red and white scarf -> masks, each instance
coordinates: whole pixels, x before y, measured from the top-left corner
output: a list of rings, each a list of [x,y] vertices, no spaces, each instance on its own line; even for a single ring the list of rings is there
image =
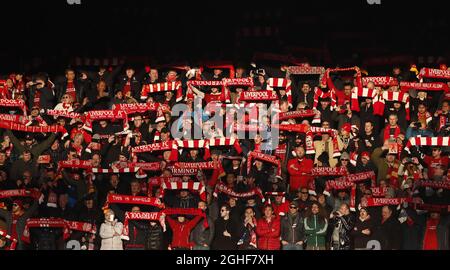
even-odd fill
[[[61,126],[57,125],[51,126],[27,126],[22,124],[18,124],[10,122],[0,122],[0,128],[8,129],[10,130],[14,130],[32,133],[62,133],[63,138],[68,135],[68,134],[65,128]]]
[[[380,76],[376,77],[363,77],[362,80],[362,84],[364,87],[368,85],[369,82],[373,82],[375,86],[379,86],[386,87],[398,85],[398,83],[397,79],[392,77],[386,76]]]
[[[46,110],[46,115],[57,117],[61,116],[62,117],[73,119],[81,118],[82,116],[81,114],[73,112],[66,110]]]
[[[248,153],[247,167],[247,171],[249,174],[251,169],[252,163],[252,161],[255,159],[270,163],[276,166],[277,167],[276,174],[277,176],[281,176],[281,161],[275,156],[269,155],[259,152],[258,152],[253,151]]]
[[[10,241],[11,241],[10,247],[5,250],[15,250],[17,243],[18,242],[17,239],[8,234],[4,231],[0,229],[0,236],[5,238],[9,240]]]
[[[346,167],[316,167],[312,169],[311,174],[311,175],[316,177],[319,176],[341,176],[348,175],[348,171]]]
[[[112,110],[115,111],[123,111],[127,114],[142,113],[144,113],[148,111],[158,111],[156,110],[161,109],[164,111],[170,111],[170,107],[166,105],[154,102],[152,103],[142,103],[122,104],[117,104],[113,105]]]
[[[164,204],[161,202],[159,198],[147,197],[139,196],[121,195],[113,194],[109,194],[103,208],[107,209],[111,203],[118,204],[125,204],[140,205],[144,205],[153,206],[162,209],[164,208]]]
[[[45,219],[47,218],[43,218],[39,219],[28,219],[23,233],[22,240],[26,243],[30,243],[30,233],[29,229],[32,228],[61,228],[63,231],[63,239],[66,240],[70,235],[69,229],[65,220],[58,218],[53,218]]]
[[[244,91],[240,93],[239,101],[244,102],[251,102],[255,103],[259,101],[263,102],[267,101],[271,101],[278,100],[278,97],[275,91],[269,90],[259,90],[255,91]]]
[[[97,110],[95,111],[90,111],[86,112],[84,120],[85,124],[84,124],[83,128],[91,132],[92,132],[92,123],[93,121],[104,120],[111,120],[122,119],[123,121],[123,129],[127,131],[129,127],[128,122],[128,117],[126,112],[124,111],[110,110]]]
[[[149,195],[150,196],[151,196],[153,189],[155,186],[159,187],[161,186],[163,182],[167,181],[168,182],[182,182],[182,178],[178,177],[153,177],[148,180],[148,182],[147,191]]]
[[[201,149],[205,149],[204,159],[208,159],[210,156],[210,147],[225,146],[233,146],[238,154],[243,152],[237,139],[233,138],[214,138],[216,139],[202,140],[175,140],[172,145],[171,160],[175,161],[178,160],[178,152],[183,148]]]
[[[417,76],[422,82],[423,78],[427,78],[442,79],[450,80],[450,70],[445,70],[429,68],[422,68]]]
[[[414,188],[425,187],[427,187],[435,189],[443,189],[450,190],[450,181],[429,181],[423,180],[421,181],[416,181],[414,184]]]
[[[357,89],[359,88],[354,87],[352,90],[351,97],[351,110],[359,112],[360,110],[359,102],[358,99],[359,97],[374,98],[378,95],[377,94],[376,90],[367,88]]]
[[[22,100],[3,99],[0,99],[0,107],[16,107],[20,108],[23,112],[23,115],[26,116],[27,116],[27,107],[24,101]]]
[[[149,94],[154,93],[172,91],[176,91],[176,101],[178,102],[182,100],[182,95],[183,97],[182,90],[182,85],[180,81],[175,81],[177,82],[170,82],[151,84],[147,84],[143,85],[141,92],[141,100],[143,100],[147,99]]]
[[[297,118],[303,118],[314,117],[314,118],[312,122],[314,124],[318,123],[319,125],[321,121],[320,117],[320,113],[318,114],[317,114],[312,110],[302,110],[300,111],[295,111],[283,112],[278,114],[278,120],[280,121]]]
[[[200,198],[202,201],[206,201],[206,197],[205,186],[200,182],[189,181],[187,182],[177,182],[163,181],[161,185],[160,196],[162,198],[164,197],[165,191],[166,190],[179,190],[188,189],[190,192],[194,192],[199,194]]]
[[[376,207],[390,205],[394,206],[402,204],[406,202],[407,203],[411,203],[413,199],[409,198],[364,198],[366,199],[361,201],[361,207]]]
[[[283,78],[269,78],[267,81],[267,90],[274,90],[274,88],[281,88],[285,89],[286,94],[288,102],[290,108],[292,108],[293,104],[292,97],[292,91],[291,80]]]
[[[20,124],[25,125],[29,125],[29,121],[28,121],[27,117],[19,115],[4,114],[0,114],[0,121],[3,122],[11,122]]]
[[[405,105],[406,116],[406,120],[410,120],[410,101],[409,94],[406,92],[399,92],[385,91],[380,95],[382,96],[378,95],[378,98],[374,100],[374,114],[377,115],[384,115],[385,100],[386,101],[395,102],[393,101],[404,103]]]
[[[332,111],[336,109],[337,103],[337,99],[335,90],[328,90],[328,92],[323,92],[323,90],[321,88],[315,87],[314,92],[314,99],[313,108],[317,108],[319,101],[320,97],[321,99],[330,98],[331,100],[331,104],[330,108]]]
[[[325,74],[326,70],[325,68],[321,66],[316,66],[302,65],[300,66],[288,66],[286,74],[286,78],[289,78],[291,74],[292,75],[319,75],[319,81],[322,81],[322,79]]]
[[[36,189],[15,189],[13,190],[6,190],[0,191],[0,199],[8,198],[13,197],[30,197],[36,200],[38,200],[41,196],[42,195],[40,191]]]
[[[140,220],[155,221],[159,221],[165,233],[166,229],[163,212],[125,212],[125,217],[123,227],[122,235],[123,239],[128,240],[129,240],[129,221],[132,220]]]
[[[372,187],[375,187],[376,183],[376,176],[374,172],[375,171],[367,171],[369,172],[365,172],[347,175],[336,179],[334,180],[339,181],[346,181],[354,183],[357,183],[368,179],[372,179],[371,180]]]
[[[449,88],[447,84],[438,82],[434,83],[426,83],[406,82],[402,82],[401,81],[400,86],[402,92],[407,92],[411,89],[419,90],[432,91],[449,91]]]
[[[215,99],[215,101],[228,102],[230,102],[230,96],[228,90],[225,89],[223,80],[221,81],[208,81],[196,80],[194,81],[188,81],[187,84],[188,89],[186,94],[186,98],[188,99],[192,99],[194,98],[194,94],[193,87],[195,86],[200,87],[204,86],[213,87],[219,87],[219,85],[222,89],[220,95],[216,95],[219,97],[211,97],[214,95],[209,94],[205,94],[205,99],[210,100]]]
[[[163,210],[163,212],[166,216],[173,215],[192,216],[199,216],[203,217],[203,222],[204,228],[208,228],[209,226],[207,218],[205,211],[204,213],[201,209],[195,208],[167,208]]]
[[[257,187],[249,191],[245,192],[238,192],[234,191],[228,187],[223,183],[218,183],[215,187],[213,195],[214,197],[218,197],[219,193],[223,193],[228,196],[242,199],[252,197],[256,195],[257,196],[263,201],[264,203],[265,199],[261,190]]]
[[[440,146],[444,147],[445,146],[449,146],[450,138],[450,137],[413,137],[408,140],[408,141],[404,149],[409,152],[410,152],[411,145],[412,146]]]

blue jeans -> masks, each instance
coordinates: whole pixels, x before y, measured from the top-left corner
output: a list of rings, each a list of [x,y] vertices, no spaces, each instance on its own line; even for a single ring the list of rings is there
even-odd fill
[[[303,250],[303,246],[302,245],[292,244],[290,243],[286,245],[282,245],[282,250]]]

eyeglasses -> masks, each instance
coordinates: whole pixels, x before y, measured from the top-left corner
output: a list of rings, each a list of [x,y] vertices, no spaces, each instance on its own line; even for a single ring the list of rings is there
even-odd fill
[[[295,206],[290,206],[290,209],[297,209],[297,207]]]
[[[348,162],[350,160],[346,159],[341,159],[341,161],[347,161]]]
[[[15,203],[11,206],[16,207],[19,205]]]
[[[299,192],[302,194],[310,194],[307,192]]]

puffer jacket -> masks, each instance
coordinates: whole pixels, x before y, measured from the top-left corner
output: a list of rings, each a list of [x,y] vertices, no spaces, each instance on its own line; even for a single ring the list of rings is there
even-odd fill
[[[151,224],[149,225],[147,230],[146,231],[145,239],[146,239],[145,245],[145,249],[148,250],[162,250],[163,242],[163,231],[161,225],[157,223],[153,226]]]
[[[325,247],[325,243],[326,243],[325,239],[327,231],[328,226],[328,222],[326,219],[322,222],[319,222],[319,218],[321,218],[316,215],[312,215],[314,216],[304,218],[304,222],[305,232],[307,239],[307,246],[312,247],[310,246],[319,247]]]
[[[339,241],[336,248],[340,250],[349,250],[351,247],[351,243],[350,236],[354,226],[354,222],[353,218],[351,214],[348,215],[339,217],[340,216],[335,216],[332,220],[331,218],[330,224],[333,228],[333,231],[336,227],[339,231],[338,230],[339,237]],[[331,245],[329,246],[335,246],[337,245],[333,245],[333,239],[331,239]]]
[[[101,225],[100,230],[100,237],[102,238],[101,245],[101,250],[123,250],[123,246],[121,236],[123,229],[123,225],[122,223],[115,220],[115,224],[113,225],[110,221],[106,221]],[[115,233],[119,235],[114,236]]]
[[[262,250],[279,250],[281,245],[280,240],[280,230],[281,232],[280,223],[280,219],[274,216],[269,223],[264,217],[258,220],[256,227],[256,232],[258,237],[257,244],[258,248]]]

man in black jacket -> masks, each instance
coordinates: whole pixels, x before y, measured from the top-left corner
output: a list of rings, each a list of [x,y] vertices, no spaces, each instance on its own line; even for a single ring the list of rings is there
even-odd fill
[[[303,250],[303,246],[305,239],[304,229],[303,224],[303,220],[298,210],[298,205],[296,201],[292,201],[289,206],[289,213],[281,219],[281,241],[283,250]]]
[[[190,234],[191,241],[195,244],[193,248],[195,250],[209,250],[214,236],[214,222],[210,216],[206,214],[206,218],[208,223],[208,228],[205,228],[202,221],[198,222],[194,229],[191,232],[191,236]],[[206,212],[207,208],[207,206],[205,202],[201,201],[198,204],[198,208]]]
[[[80,80],[76,79],[76,72],[72,69],[66,69],[65,74],[65,79],[58,83],[56,89],[56,98],[58,103],[63,95],[67,94],[72,97],[73,103],[82,103],[86,93],[85,80]]]
[[[135,75],[135,69],[131,67],[127,67],[125,76],[123,76],[119,79],[119,83],[117,84],[116,89],[118,89],[122,90],[124,97],[132,97],[136,99],[136,100],[140,100],[140,96],[142,88],[141,80],[140,79],[139,80],[137,75]]]
[[[27,87],[29,88],[29,98],[28,107],[31,108],[34,106],[38,106],[41,109],[53,109],[55,106],[55,95],[52,89],[46,86],[47,84],[47,80],[46,76],[40,74],[35,77],[34,82],[27,83]]]
[[[375,233],[376,237],[380,240],[381,246],[383,250],[399,250],[402,245],[402,238],[401,225],[397,218],[393,214],[393,210],[388,206],[384,206],[382,209],[382,215],[381,220],[375,228]]]

